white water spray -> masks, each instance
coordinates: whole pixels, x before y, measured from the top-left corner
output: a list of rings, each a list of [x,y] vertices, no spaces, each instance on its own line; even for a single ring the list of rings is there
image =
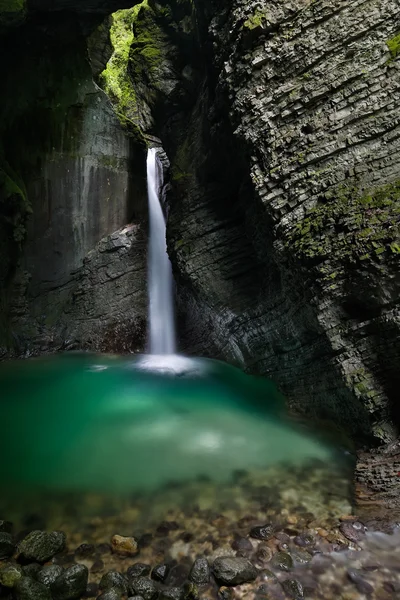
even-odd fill
[[[155,148],[149,148],[147,158],[147,174],[149,217],[149,247],[148,274],[150,353],[159,355],[174,354],[176,349],[173,298],[173,281],[171,264],[167,253],[166,238],[166,224],[161,204],[160,195],[163,183],[162,176],[162,168]]]

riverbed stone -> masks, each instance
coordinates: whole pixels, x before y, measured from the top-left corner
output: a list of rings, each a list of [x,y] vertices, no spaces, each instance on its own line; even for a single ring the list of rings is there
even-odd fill
[[[0,560],[10,557],[14,552],[15,546],[11,534],[7,532],[0,532]]]
[[[18,545],[18,549],[17,549],[19,557],[22,561],[35,561],[41,563],[45,562],[64,549],[66,541],[65,533],[59,531],[55,531],[48,533],[44,531],[37,530],[29,533]]]
[[[112,552],[116,554],[123,556],[135,556],[139,554],[139,550],[137,540],[133,537],[127,537],[119,535],[114,535],[111,539]]]
[[[169,565],[165,564],[159,564],[154,567],[151,573],[151,578],[156,581],[163,582],[167,579],[170,569]]]
[[[264,525],[256,526],[251,529],[249,534],[252,538],[266,541],[272,538],[274,534],[274,527],[270,524],[266,524]]]
[[[63,572],[63,568],[59,565],[45,565],[37,574],[37,580],[41,583],[47,586],[51,586],[55,581]]]
[[[116,571],[112,570],[104,574],[100,582],[99,586],[101,590],[108,590],[112,588],[118,591],[122,594],[126,594],[128,588],[127,581],[123,575]]]
[[[213,563],[212,568],[213,573],[217,581],[227,586],[233,586],[248,582],[254,581],[258,574],[257,570],[249,560],[241,557],[232,557],[229,556],[217,558]]]
[[[17,583],[24,575],[22,568],[18,565],[14,563],[9,563],[4,565],[4,566],[0,568],[0,585],[10,588],[14,588]]]
[[[135,563],[135,564],[129,567],[126,574],[127,574],[128,579],[133,579],[139,577],[144,577],[150,574],[151,568],[151,566],[147,564],[143,563]]]
[[[283,571],[288,571],[292,569],[293,567],[293,561],[291,555],[285,552],[278,552],[272,557],[271,564],[275,567]]]
[[[189,575],[189,579],[198,585],[205,584],[209,583],[210,577],[210,567],[208,561],[204,556],[200,558],[196,559],[192,567]]]
[[[85,592],[88,581],[88,570],[85,565],[77,564],[65,570],[54,582],[51,586],[51,590],[54,600],[74,600],[80,598]]]
[[[34,580],[28,577],[22,577],[17,583],[15,587],[15,593],[17,600],[52,600],[52,596],[50,592],[50,589],[41,583]]]
[[[135,580],[131,580],[129,583],[129,590],[132,595],[138,595],[142,596],[146,600],[153,600],[157,597],[158,593],[157,588],[155,584],[151,579],[144,577],[140,577]]]

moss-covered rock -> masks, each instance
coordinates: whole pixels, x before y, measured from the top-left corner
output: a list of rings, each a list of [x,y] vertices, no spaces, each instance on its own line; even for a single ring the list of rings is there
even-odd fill
[[[392,59],[395,59],[400,53],[400,33],[399,33],[391,39],[387,41],[387,45],[391,55]]]

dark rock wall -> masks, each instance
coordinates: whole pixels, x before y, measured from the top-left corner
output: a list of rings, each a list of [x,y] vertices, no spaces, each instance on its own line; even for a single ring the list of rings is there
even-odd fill
[[[3,157],[22,181],[29,206],[28,217],[20,223],[26,231],[22,252],[9,268],[6,277],[6,292],[3,296],[8,318],[2,332],[3,339],[17,354],[74,346],[106,349],[111,330],[118,326],[121,345],[112,342],[111,347],[119,350],[142,348],[146,302],[144,237],[140,232],[123,235],[124,242],[109,249],[107,239],[89,255],[99,241],[145,214],[145,153],[135,149],[123,131],[105,95],[94,83],[87,55],[86,36],[91,27],[91,21],[80,21],[72,15],[64,15],[62,20],[42,15],[31,20],[3,40],[5,51],[14,46],[14,34],[21,40],[3,76],[11,97],[3,99],[3,111],[10,114],[9,123],[3,122]],[[110,300],[111,286],[115,294],[114,302]],[[82,294],[83,280],[89,288]],[[14,193],[9,200],[16,202]],[[12,101],[21,105],[13,107]]]

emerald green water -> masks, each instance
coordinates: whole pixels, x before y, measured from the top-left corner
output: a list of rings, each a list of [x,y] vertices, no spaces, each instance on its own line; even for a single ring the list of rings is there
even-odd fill
[[[218,361],[177,357],[156,357],[120,358],[82,354],[72,354],[4,364],[0,367],[1,452],[0,471],[1,489],[20,487],[68,491],[130,492],[136,490],[150,490],[171,482],[182,482],[204,477],[222,483],[230,480],[234,471],[263,468],[274,464],[299,465],[313,459],[331,461],[335,451],[315,437],[296,428],[285,416],[282,400],[271,382],[246,375],[239,370]]]

